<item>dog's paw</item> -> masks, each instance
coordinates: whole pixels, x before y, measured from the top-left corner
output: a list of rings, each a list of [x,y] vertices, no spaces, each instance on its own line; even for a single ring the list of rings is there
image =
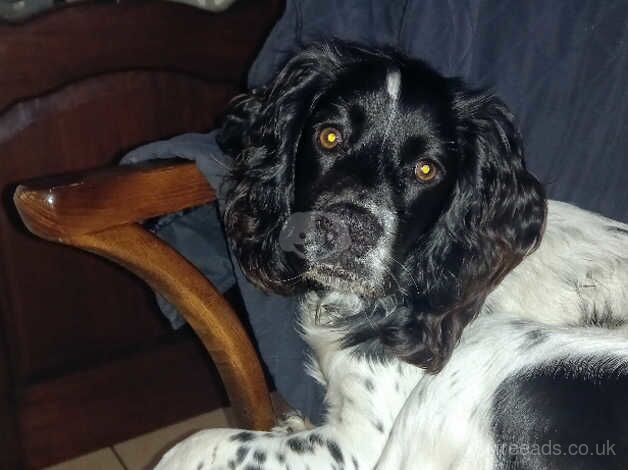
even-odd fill
[[[290,434],[306,430],[310,428],[302,414],[295,409],[284,414],[278,418],[275,425],[272,429],[273,432],[281,434]]]

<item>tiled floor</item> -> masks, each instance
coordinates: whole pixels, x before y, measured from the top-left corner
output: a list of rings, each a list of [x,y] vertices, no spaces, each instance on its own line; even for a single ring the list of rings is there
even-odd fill
[[[48,468],[44,470],[151,470],[163,452],[185,437],[201,429],[230,426],[233,421],[230,414],[230,410],[226,408],[213,411],[132,439],[115,445]]]

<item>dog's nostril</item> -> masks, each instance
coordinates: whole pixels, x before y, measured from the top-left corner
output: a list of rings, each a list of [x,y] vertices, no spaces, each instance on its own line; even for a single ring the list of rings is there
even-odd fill
[[[324,241],[329,242],[335,239],[337,236],[338,229],[334,225],[333,221],[330,220],[327,215],[327,217],[319,217],[316,222],[315,227],[317,233]]]

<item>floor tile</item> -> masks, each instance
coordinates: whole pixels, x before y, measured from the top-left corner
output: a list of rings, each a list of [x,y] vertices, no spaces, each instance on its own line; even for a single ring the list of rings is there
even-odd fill
[[[233,420],[230,414],[230,409],[219,409],[152,432],[115,445],[114,449],[128,470],[145,470],[152,469],[164,452],[188,435],[203,429],[221,427],[232,427]]]
[[[42,470],[125,470],[112,450],[108,448],[106,449],[102,449],[68,461],[53,466],[47,467]]]

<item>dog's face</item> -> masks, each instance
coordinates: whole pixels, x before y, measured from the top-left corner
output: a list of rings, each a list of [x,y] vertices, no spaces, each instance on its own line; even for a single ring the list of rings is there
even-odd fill
[[[400,288],[400,272],[409,252],[421,237],[425,235],[448,205],[457,176],[460,159],[455,142],[456,121],[443,79],[419,63],[412,68],[380,61],[357,63],[340,72],[326,91],[316,100],[303,124],[301,138],[295,159],[294,211],[306,217],[297,219],[293,230],[291,217],[285,228],[300,236],[295,241],[302,244],[300,266],[298,259],[293,261],[306,277],[329,289],[351,292],[370,297],[379,297]]]
[[[233,185],[225,212],[225,226],[244,271],[253,282],[267,290],[289,294],[313,288],[360,295],[367,304],[392,294],[404,299],[393,313],[370,309],[368,315],[359,312],[338,321],[346,331],[345,344],[392,354],[433,371],[442,367],[465,326],[480,308],[488,292],[539,242],[545,215],[545,202],[542,188],[524,167],[520,138],[506,107],[495,97],[467,89],[460,80],[444,78],[422,62],[340,44],[312,46],[292,59],[269,86],[235,102],[224,124],[220,144],[234,156]]]

